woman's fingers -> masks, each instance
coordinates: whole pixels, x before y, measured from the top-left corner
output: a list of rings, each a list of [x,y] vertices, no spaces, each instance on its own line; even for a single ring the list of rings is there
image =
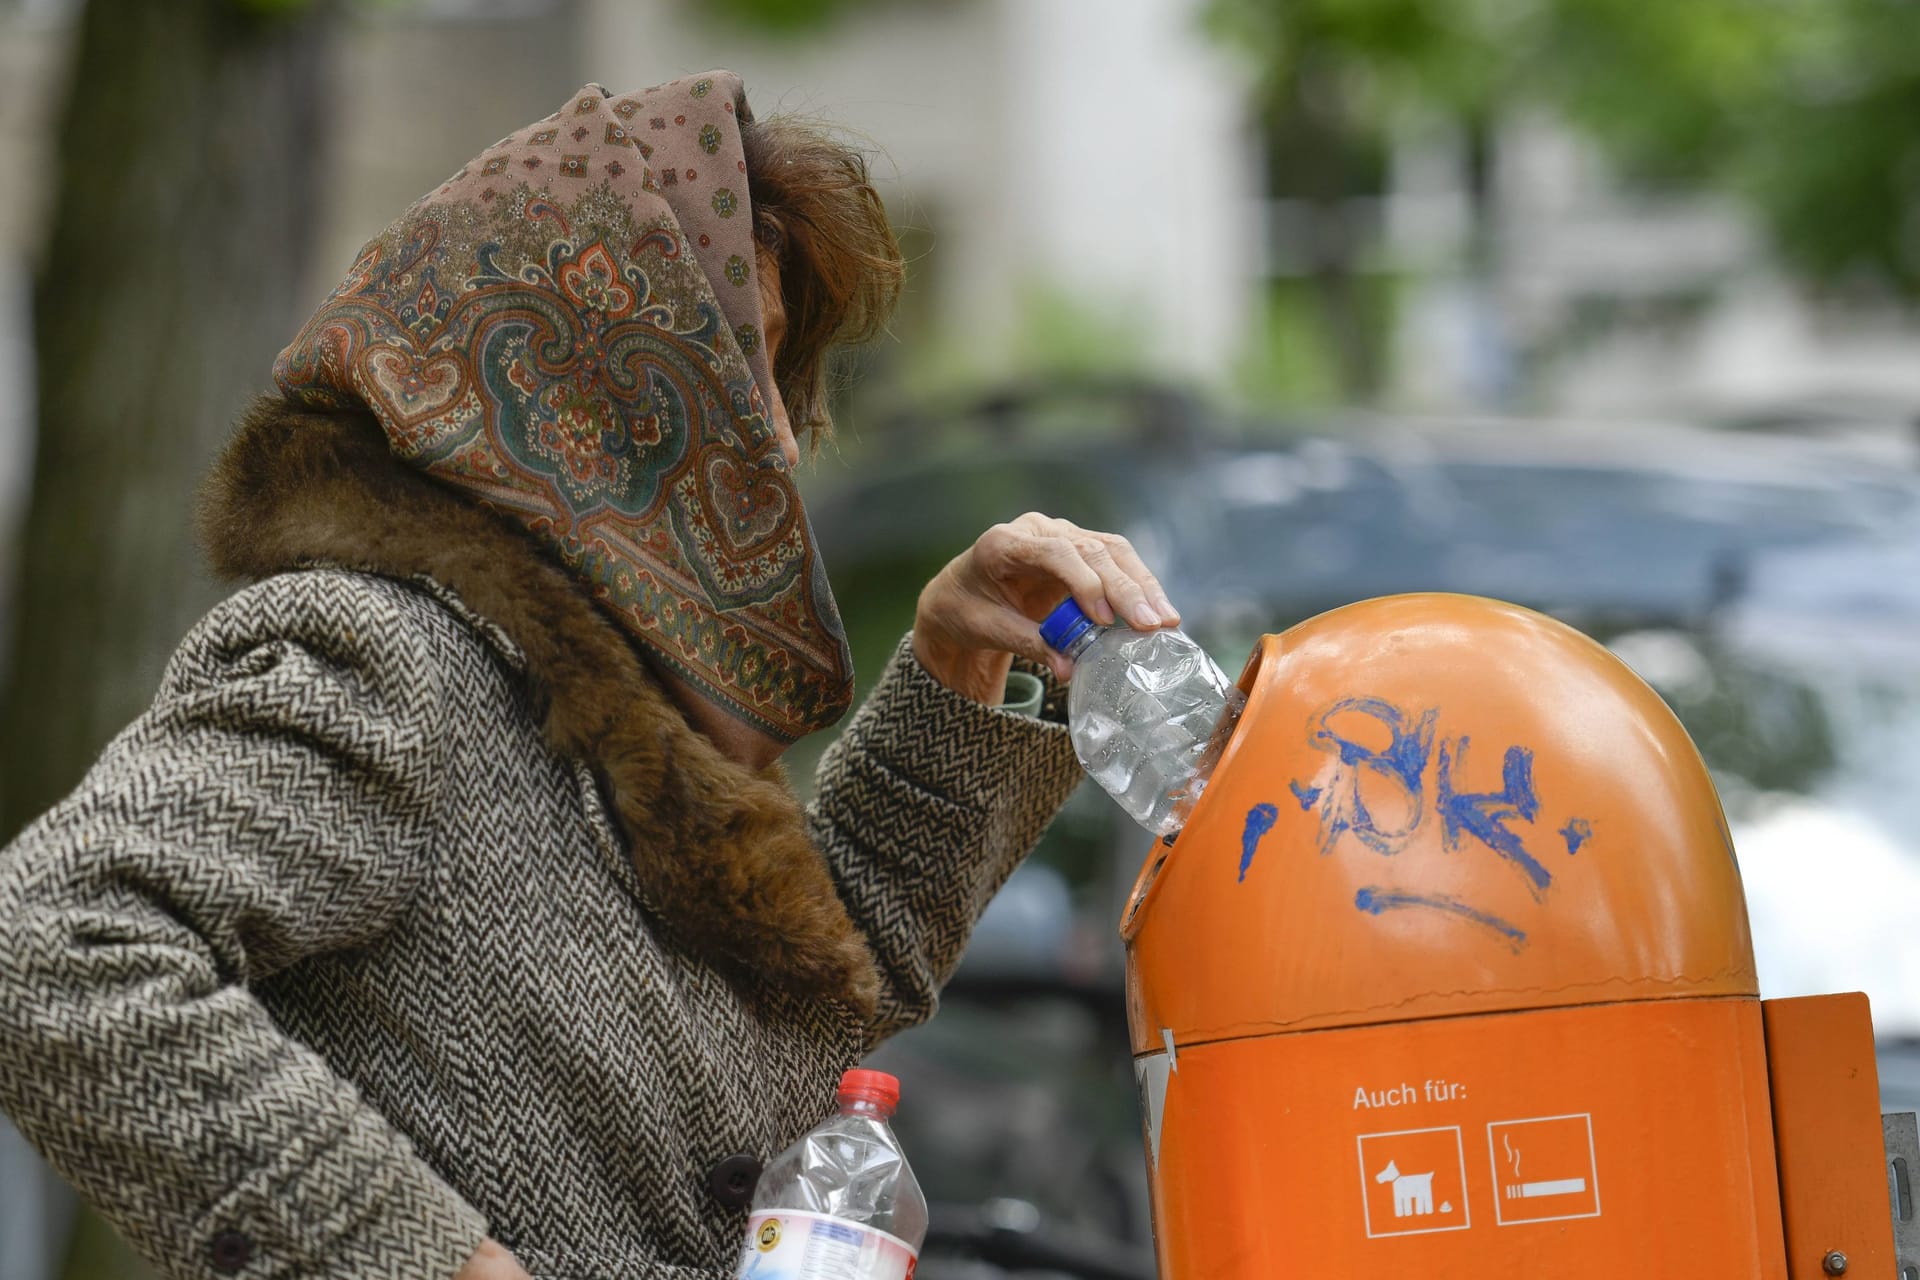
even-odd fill
[[[1012,541],[1006,546],[1010,567],[1021,566],[1053,574],[1095,622],[1110,624],[1117,613],[1138,629],[1150,629],[1178,621],[1178,615],[1158,582],[1124,536],[1083,529],[1069,521],[1029,512],[1010,526],[1027,534],[1026,541]],[[1094,608],[1087,597],[1097,594],[1099,607]]]
[[[987,530],[970,549],[954,559],[922,592],[916,610],[914,649],[923,666],[942,683],[984,701],[994,701],[1002,687],[1009,654],[1048,665],[1062,681],[1070,677],[1072,662],[1048,647],[1039,636],[1037,623],[1068,594],[1092,620],[1107,626],[1121,619],[1142,630],[1175,623],[1180,619],[1160,585],[1125,537],[1081,528],[1067,521],[1032,512]]]
[[[969,606],[964,624],[970,636],[976,640],[976,647],[1011,653],[1049,667],[1062,682],[1069,678],[1072,668],[1071,661],[1050,648],[1040,637],[1037,624],[1013,608],[978,600]]]
[[[1093,534],[1104,541],[1115,564],[1138,584],[1164,621],[1174,623],[1179,622],[1179,612],[1169,599],[1158,580],[1141,559],[1129,541],[1123,536],[1115,534]]]
[[[1070,540],[1056,532],[1040,532],[1021,528],[1017,521],[1013,526],[1000,526],[983,537],[978,545],[984,556],[983,568],[991,578],[1012,585],[1037,573],[1058,583],[1094,621],[1106,626],[1114,622],[1114,613],[1107,596],[1107,583]],[[1005,536],[994,536],[1001,527],[1008,530]]]
[[[1099,576],[1108,600],[1136,629],[1153,629],[1167,621],[1139,581],[1121,566],[1103,536],[1076,529],[1069,540],[1082,560]]]
[[[915,657],[938,682],[989,705],[999,701],[1012,654],[1049,666],[1062,681],[1070,677],[1072,662],[1044,645],[1032,616],[1002,592],[980,562],[989,556],[991,540],[985,538],[951,563],[924,588],[917,604],[913,642]],[[1048,586],[1048,593],[1057,593],[1057,586]]]

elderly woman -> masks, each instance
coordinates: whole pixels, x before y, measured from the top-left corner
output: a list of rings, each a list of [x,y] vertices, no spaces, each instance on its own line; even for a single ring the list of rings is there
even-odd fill
[[[28,1137],[169,1277],[727,1276],[759,1166],[827,1112],[838,1075],[881,1039],[928,1017],[977,917],[1077,780],[1056,697],[1066,664],[1041,646],[1034,619],[1069,592],[1094,616],[1149,628],[1175,620],[1164,594],[1123,540],[1031,513],[987,532],[921,592],[914,627],[820,769],[817,803],[803,811],[776,764],[786,744],[841,717],[853,690],[847,643],[789,470],[799,459],[793,423],[824,425],[822,358],[834,340],[876,331],[898,286],[900,259],[859,157],[794,124],[752,122],[737,79],[719,71],[620,96],[589,85],[549,117],[491,146],[377,237],[276,364],[277,391],[246,416],[209,484],[201,519],[215,567],[252,582],[196,624],[171,661],[150,710],[114,740],[76,792],[26,830],[0,860],[0,1099]],[[1017,655],[1049,694],[1033,715],[1000,705]]]

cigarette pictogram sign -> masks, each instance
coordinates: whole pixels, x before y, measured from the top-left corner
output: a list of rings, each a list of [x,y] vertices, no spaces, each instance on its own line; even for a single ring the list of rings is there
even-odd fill
[[[1502,1226],[1599,1216],[1601,1211],[1590,1114],[1575,1114],[1496,1122],[1488,1126],[1489,1149],[1495,1193],[1495,1219]]]

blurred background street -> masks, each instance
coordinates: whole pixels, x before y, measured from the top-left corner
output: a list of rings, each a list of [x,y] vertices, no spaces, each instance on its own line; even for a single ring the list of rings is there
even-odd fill
[[[198,565],[187,524],[192,490],[233,416],[365,239],[491,140],[547,112],[588,79],[622,90],[721,65],[742,73],[757,114],[799,111],[862,136],[911,261],[892,334],[846,361],[837,430],[801,477],[863,676],[877,676],[928,576],[990,524],[1034,508],[1130,535],[1221,665],[1236,672],[1256,637],[1348,601],[1408,589],[1481,592],[1551,612],[1605,641],[1671,702],[1716,772],[1742,863],[1765,996],[1865,989],[1873,999],[1887,1105],[1920,1105],[1920,246],[1920,5],[1908,0],[259,0],[0,0],[0,842],[55,801],[149,697],[174,642],[220,593]],[[905,1081],[901,1134],[936,1211],[926,1280],[1151,1275],[1144,1177],[1122,1002],[1118,912],[1149,841],[1088,785],[991,911],[940,1016],[875,1058]],[[0,1280],[81,1280],[150,1274],[0,1123]],[[803,790],[824,740],[806,740],[791,759]]]

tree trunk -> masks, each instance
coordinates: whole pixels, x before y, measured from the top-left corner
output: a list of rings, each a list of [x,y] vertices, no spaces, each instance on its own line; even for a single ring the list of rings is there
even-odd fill
[[[272,358],[299,322],[297,296],[317,202],[324,16],[319,7],[240,0],[89,0],[81,17],[69,97],[56,142],[57,188],[49,244],[36,282],[33,313],[39,405],[33,481],[21,546],[11,662],[0,703],[0,842],[69,791],[109,738],[147,705],[171,647],[219,593],[199,566],[191,531],[192,492],[239,406],[267,382]]]
[[[1270,131],[1270,163],[1283,173],[1289,192],[1312,208],[1309,283],[1333,357],[1341,391],[1345,399],[1365,403],[1377,396],[1385,377],[1382,324],[1371,308],[1359,258],[1363,243],[1361,233],[1349,223],[1353,198],[1365,189],[1359,179],[1355,130],[1342,66],[1307,52],[1270,90],[1265,109]]]

